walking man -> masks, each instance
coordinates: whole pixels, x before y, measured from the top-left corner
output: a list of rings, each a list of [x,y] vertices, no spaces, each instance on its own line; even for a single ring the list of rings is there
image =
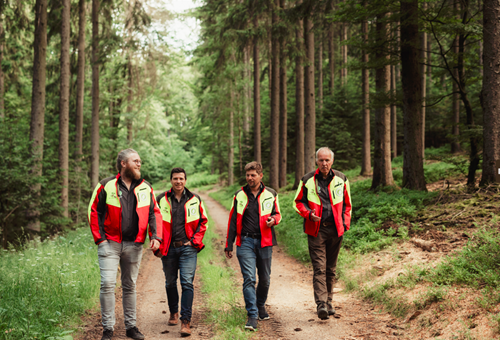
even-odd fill
[[[179,273],[182,290],[181,305],[181,336],[189,336],[191,332],[190,326],[192,314],[193,295],[194,291],[193,282],[195,275],[197,260],[197,253],[204,248],[203,239],[207,226],[208,219],[205,214],[205,208],[199,196],[191,192],[185,187],[187,178],[185,170],[181,168],[174,168],[171,172],[171,189],[157,196],[162,216],[164,241],[157,255],[162,256],[163,269],[166,281],[166,290],[170,314],[168,325],[178,325],[179,315],[179,297],[177,287],[177,278]]]
[[[98,246],[98,258],[101,278],[100,297],[103,331],[102,340],[112,340],[115,322],[115,290],[118,265],[121,269],[121,282],[123,290],[123,307],[126,336],[135,339],[144,339],[144,335],[139,331],[136,325],[136,285],[142,254],[143,244],[146,238],[146,234],[149,224],[150,247],[154,252],[158,249],[162,241],[162,235],[161,214],[155,199],[151,185],[140,177],[141,160],[137,152],[132,149],[124,149],[117,155],[116,166],[119,173],[115,176],[104,179],[95,187],[88,209],[88,217],[91,230],[95,242]]]
[[[296,192],[294,209],[304,218],[304,230],[308,237],[308,248],[313,267],[313,285],[318,317],[323,320],[327,319],[336,312],[332,305],[333,289],[336,279],[336,264],[343,237],[344,232],[349,230],[351,217],[351,202],[349,181],[343,173],[331,169],[334,159],[334,153],[327,147],[322,147],[316,151],[316,161],[318,169],[307,174],[303,177]]]
[[[248,318],[245,328],[253,331],[257,331],[257,319],[262,320],[270,319],[265,307],[270,284],[272,253],[272,246],[277,245],[274,227],[281,221],[281,217],[277,193],[272,189],[264,186],[261,181],[263,176],[262,165],[254,161],[245,166],[247,184],[235,193],[229,217],[225,254],[229,260],[233,255],[233,244],[236,237],[237,255],[243,277],[243,292]],[[258,272],[259,281],[256,289],[256,268]]]

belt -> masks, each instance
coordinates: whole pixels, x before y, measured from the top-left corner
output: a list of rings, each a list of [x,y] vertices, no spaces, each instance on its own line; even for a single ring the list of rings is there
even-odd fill
[[[242,233],[242,236],[248,237],[256,239],[261,239],[261,234],[259,233]]]
[[[172,244],[174,248],[178,248],[183,246],[184,244],[184,242],[180,241],[175,241],[177,242],[173,242]]]
[[[333,226],[336,224],[332,222],[321,222],[321,225],[326,227],[329,226]]]

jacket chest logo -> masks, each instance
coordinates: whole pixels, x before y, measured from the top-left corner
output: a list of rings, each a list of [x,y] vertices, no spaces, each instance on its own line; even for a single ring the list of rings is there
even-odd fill
[[[193,215],[196,213],[196,209],[197,208],[194,207],[190,208],[190,212],[192,216]]]
[[[147,200],[147,194],[144,192],[142,192],[138,194],[138,198],[139,202],[143,202]]]
[[[343,190],[342,190],[343,188],[341,187],[339,187],[335,189],[335,192],[336,196],[342,196],[343,194]]]
[[[264,203],[264,207],[267,211],[268,210],[272,209],[272,202],[270,201],[268,201]]]

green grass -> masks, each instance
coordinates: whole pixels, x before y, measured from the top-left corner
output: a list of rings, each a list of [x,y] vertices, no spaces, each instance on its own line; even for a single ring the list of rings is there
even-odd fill
[[[72,339],[70,335],[79,321],[79,317],[84,311],[95,307],[99,292],[100,273],[97,258],[97,250],[88,228],[81,228],[64,236],[58,236],[43,242],[34,242],[27,244],[24,250],[16,251],[0,251],[0,339]]]
[[[208,312],[205,316],[207,324],[214,325],[215,338],[220,339],[248,339],[253,335],[251,332],[245,331],[243,326],[246,322],[246,311],[244,306],[241,302],[242,298],[241,286],[236,285],[233,269],[222,264],[223,258],[223,252],[215,247],[220,238],[214,231],[214,226],[212,220],[209,215],[209,224],[204,239],[205,249],[198,254],[198,270],[201,275],[202,291],[205,296],[205,304]],[[238,261],[234,257],[231,261]]]

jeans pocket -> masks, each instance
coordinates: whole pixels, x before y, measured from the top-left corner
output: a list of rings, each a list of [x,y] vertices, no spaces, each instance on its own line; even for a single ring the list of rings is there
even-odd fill
[[[100,256],[105,257],[109,255],[109,249],[110,245],[108,241],[103,241],[105,242],[101,242],[98,246],[98,256]]]

